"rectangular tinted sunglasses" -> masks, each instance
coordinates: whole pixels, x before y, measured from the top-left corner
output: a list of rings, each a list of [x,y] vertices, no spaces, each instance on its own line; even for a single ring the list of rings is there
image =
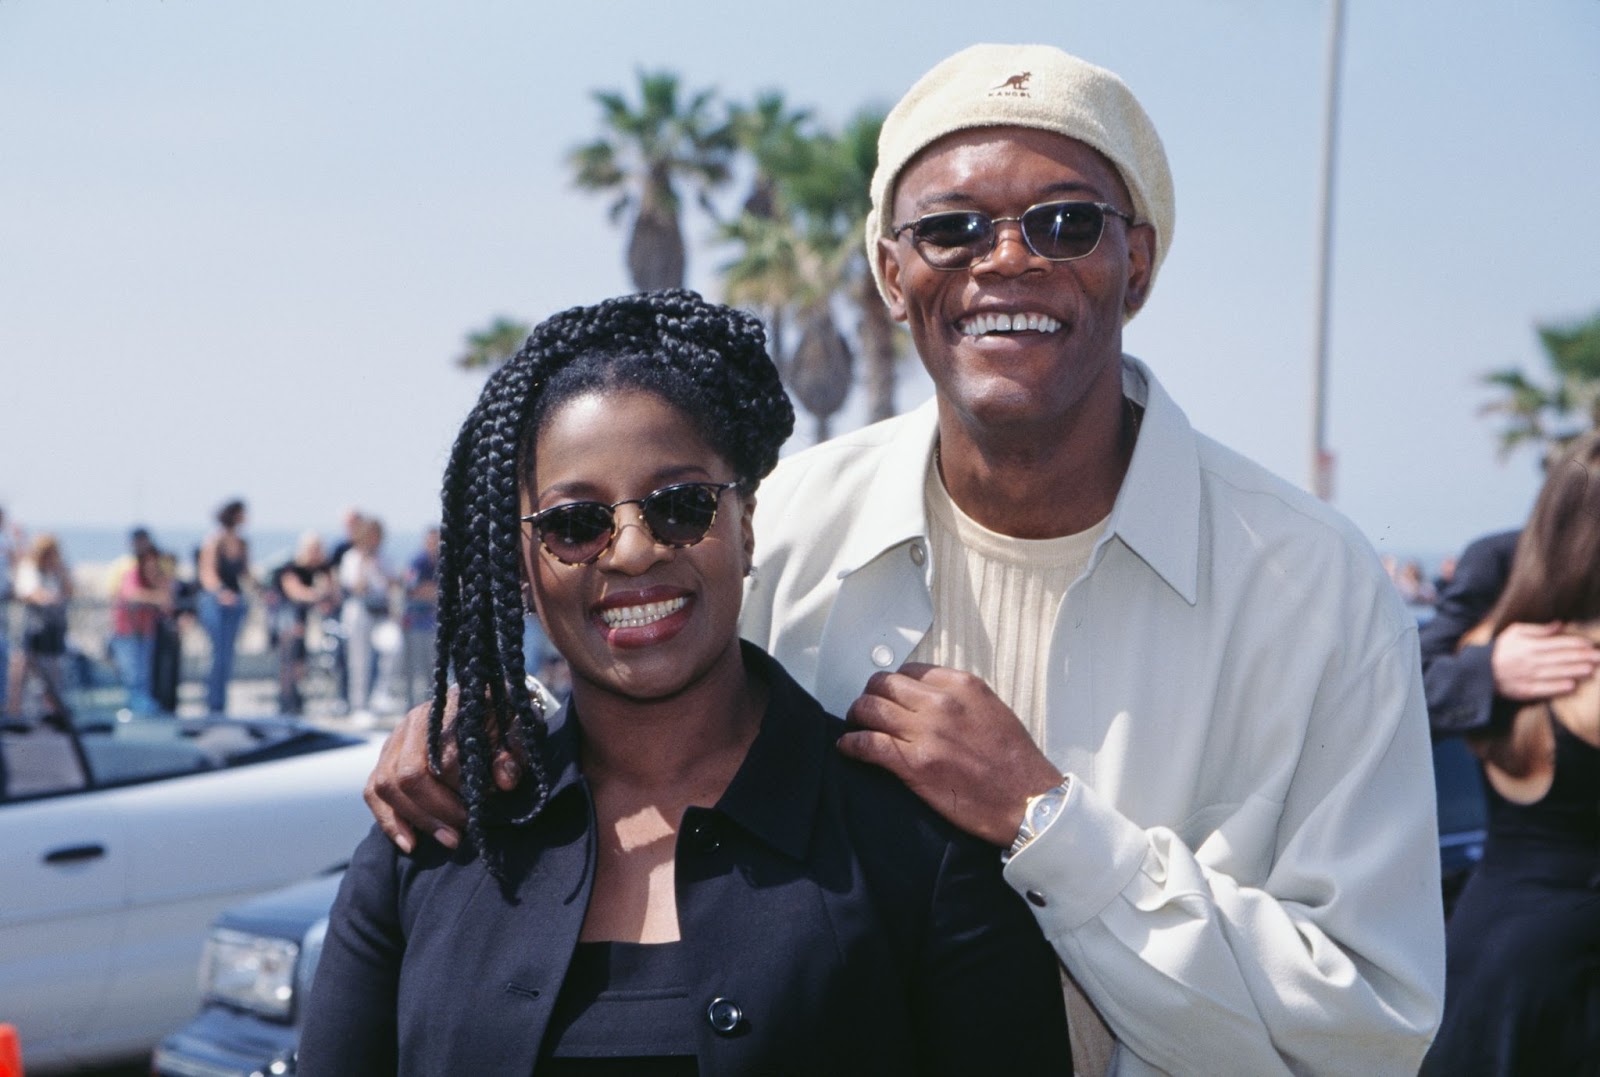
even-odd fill
[[[1015,217],[993,217],[976,210],[938,212],[894,227],[891,234],[897,239],[909,229],[913,245],[931,268],[947,271],[961,270],[986,257],[995,247],[999,223],[1018,222],[1025,245],[1035,254],[1051,261],[1067,261],[1086,257],[1098,247],[1107,215],[1117,217],[1132,225],[1135,218],[1104,202],[1070,200],[1036,204]]]
[[[657,543],[678,549],[699,543],[714,524],[721,493],[740,485],[736,482],[686,482],[660,488],[640,498],[623,499],[610,505],[595,501],[574,501],[521,517],[522,521],[532,525],[542,545],[556,560],[569,565],[584,565],[594,562],[613,542],[617,531],[616,510],[626,504],[638,504],[645,526]]]

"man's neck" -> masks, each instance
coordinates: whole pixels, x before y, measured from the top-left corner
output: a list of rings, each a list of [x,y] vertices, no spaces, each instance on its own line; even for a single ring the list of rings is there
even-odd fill
[[[1141,412],[1118,392],[1115,404],[1087,409],[1064,427],[1046,432],[1008,430],[998,434],[977,428],[941,408],[937,462],[946,491],[965,514],[992,531],[1017,538],[1038,539],[1059,537],[1087,530],[1110,513],[1131,459]]]

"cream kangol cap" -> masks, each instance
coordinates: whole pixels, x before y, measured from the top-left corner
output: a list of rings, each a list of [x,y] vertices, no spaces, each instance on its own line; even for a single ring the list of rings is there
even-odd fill
[[[1130,191],[1136,220],[1152,224],[1156,232],[1156,247],[1151,284],[1170,246],[1175,216],[1173,184],[1164,148],[1148,116],[1119,76],[1051,46],[979,44],[947,57],[916,82],[886,117],[879,139],[877,168],[871,183],[872,208],[865,226],[866,251],[881,294],[885,291],[876,253],[877,238],[890,235],[893,189],[900,173],[919,152],[942,137],[958,131],[987,126],[1013,126],[1051,131],[1085,143],[1102,154],[1116,167]]]

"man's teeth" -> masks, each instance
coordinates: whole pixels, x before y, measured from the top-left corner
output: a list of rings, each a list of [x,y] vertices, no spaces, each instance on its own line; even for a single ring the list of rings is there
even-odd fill
[[[1032,331],[1050,333],[1060,328],[1059,321],[1047,315],[1036,313],[988,313],[970,317],[961,323],[962,333],[973,336],[991,333],[1002,333]]]
[[[642,605],[608,608],[601,612],[601,618],[607,626],[613,628],[642,626],[662,619],[682,608],[687,603],[687,598],[682,596],[671,599]]]

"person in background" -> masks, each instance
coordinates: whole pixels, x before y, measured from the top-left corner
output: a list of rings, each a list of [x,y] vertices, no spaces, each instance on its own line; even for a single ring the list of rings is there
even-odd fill
[[[1505,726],[1476,729],[1466,739],[1482,762],[1489,800],[1489,827],[1482,858],[1461,894],[1449,925],[1444,1019],[1422,1072],[1443,1077],[1600,1074],[1600,811],[1600,671],[1591,666],[1565,689],[1515,705]],[[1493,647],[1496,638],[1524,625],[1559,625],[1559,635],[1600,643],[1600,433],[1578,439],[1563,460],[1553,461],[1526,528],[1521,532],[1505,585],[1487,616],[1462,637],[1462,647]]]
[[[179,579],[177,556],[166,550],[157,550],[161,575],[172,583],[172,606],[161,612],[157,620],[153,652],[151,694],[161,713],[176,714],[179,703],[179,692],[182,676],[182,622],[194,617],[196,584],[193,580]]]
[[[120,678],[128,694],[128,710],[137,715],[150,715],[161,710],[151,691],[156,641],[161,617],[171,612],[173,604],[173,581],[164,572],[162,558],[147,529],[140,527],[130,534],[131,554],[126,563],[115,564],[110,574],[112,594],[112,633],[108,644]]]
[[[421,549],[409,564],[403,582],[404,599],[403,614],[403,651],[404,705],[409,708],[432,696],[432,680],[434,669],[434,640],[437,627],[438,575],[440,531],[435,525],[424,530]]]
[[[1368,539],[1332,508],[1194,430],[1151,366],[1123,352],[1123,326],[1144,308],[1174,233],[1174,191],[1165,153],[1150,118],[1118,76],[1047,45],[975,45],[941,62],[906,93],[882,125],[865,243],[890,316],[905,323],[936,392],[925,407],[786,457],[765,483],[754,518],[757,572],[748,583],[740,630],[852,726],[839,749],[892,772],[956,826],[1007,850],[1004,877],[1026,902],[1069,973],[1073,1062],[1079,1074],[1404,1074],[1419,1065],[1443,1006],[1444,932],[1435,803],[1414,618],[1384,575]],[[462,808],[430,767],[415,711],[386,743],[367,801],[400,841],[414,835],[402,816],[433,834],[456,835]],[[1227,371],[1225,355],[1172,356]]]
[[[247,611],[248,590],[252,585],[248,543],[241,532],[246,519],[246,506],[242,500],[233,500],[224,504],[216,514],[217,528],[201,545],[197,558],[197,574],[201,592],[198,597],[199,618],[210,639],[212,652],[206,687],[206,705],[209,714],[225,714],[227,707],[227,689],[231,679],[238,633]]]
[[[10,632],[11,610],[14,593],[14,573],[16,562],[16,543],[12,529],[8,526],[4,509],[0,506],[0,706],[8,699],[8,688],[10,669]]]
[[[1433,617],[1421,627],[1419,638],[1429,719],[1435,737],[1503,733],[1522,706],[1547,700],[1571,691],[1600,666],[1600,647],[1582,635],[1565,632],[1559,623],[1512,623],[1491,637],[1463,643],[1466,634],[1481,623],[1503,594],[1522,531],[1514,529],[1486,535],[1470,543],[1457,560],[1449,582],[1439,592]]]
[[[342,535],[334,544],[328,558],[328,567],[337,586],[340,577],[340,567],[345,556],[352,548],[366,521],[365,515],[355,506],[348,506],[341,515]],[[347,712],[350,708],[349,658],[347,641],[342,628],[333,636],[335,646],[334,661],[337,678],[337,688],[339,699]]]
[[[320,536],[309,529],[300,536],[291,560],[279,567],[273,574],[272,586],[280,597],[277,615],[277,630],[279,709],[284,714],[302,714],[305,707],[301,687],[307,655],[306,638],[309,616],[314,611],[325,611],[331,608],[337,594],[337,586],[330,571]]]
[[[364,517],[358,526],[353,545],[340,560],[337,579],[343,598],[341,625],[346,640],[350,713],[359,722],[370,722],[374,690],[380,686],[378,651],[374,647],[374,633],[390,618],[390,590],[393,584],[392,576],[380,553],[385,534],[382,523],[373,517]]]
[[[22,646],[12,657],[6,704],[8,722],[22,723],[24,702],[30,682],[37,681],[42,691],[46,718],[65,721],[71,716],[65,695],[63,660],[67,648],[68,606],[73,594],[73,582],[56,536],[47,532],[34,537],[27,556],[20,561],[15,574],[15,598],[24,606]]]

